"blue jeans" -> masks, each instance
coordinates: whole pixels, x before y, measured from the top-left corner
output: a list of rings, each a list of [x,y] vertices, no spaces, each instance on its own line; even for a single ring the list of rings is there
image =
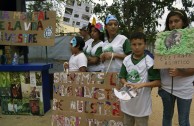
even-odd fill
[[[180,126],[190,126],[189,118],[191,102],[192,102],[192,99],[182,99],[173,95],[170,94],[172,93],[169,93],[162,89],[159,89],[158,93],[162,99],[163,105],[163,118],[162,125],[165,126],[172,126],[172,120],[174,112],[175,101],[177,100],[178,115],[179,125]]]

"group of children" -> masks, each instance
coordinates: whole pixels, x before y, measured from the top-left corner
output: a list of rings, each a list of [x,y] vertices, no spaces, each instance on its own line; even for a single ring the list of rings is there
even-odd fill
[[[70,58],[69,63],[64,63],[64,68],[70,71],[91,72],[119,72],[119,77],[121,82],[123,86],[130,87],[138,91],[138,96],[128,101],[121,101],[120,103],[121,109],[124,114],[124,126],[148,126],[148,120],[151,113],[152,108],[151,103],[151,91],[152,87],[159,87],[159,95],[161,96],[163,103],[163,117],[162,126],[172,126],[172,121],[174,110],[175,101],[177,100],[177,104],[179,116],[179,126],[190,126],[189,119],[190,108],[191,104],[192,98],[194,91],[192,82],[194,81],[194,68],[186,69],[164,69],[160,70],[156,69],[153,69],[154,62],[153,57],[149,52],[145,51],[146,47],[146,37],[144,33],[140,32],[136,32],[130,35],[130,39],[122,35],[118,34],[119,24],[117,18],[113,15],[108,15],[105,20],[104,24],[105,24],[104,28],[102,24],[98,23],[94,24],[87,28],[87,27],[80,29],[80,34],[84,37],[82,38],[77,36],[72,39],[70,43],[71,47],[72,55]],[[174,29],[180,29],[187,28],[189,24],[187,16],[185,12],[177,9],[170,12],[167,17],[166,22],[166,26],[165,30],[170,31]],[[172,77],[174,81],[173,93],[171,87]],[[104,41],[104,29],[105,29],[107,40]],[[88,30],[90,35],[87,36]]]

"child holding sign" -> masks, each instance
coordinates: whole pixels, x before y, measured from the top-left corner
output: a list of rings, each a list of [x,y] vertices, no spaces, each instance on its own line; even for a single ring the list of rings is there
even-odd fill
[[[162,125],[165,126],[172,126],[172,120],[174,112],[175,101],[177,100],[178,113],[179,119],[179,125],[182,126],[190,126],[189,117],[190,110],[192,99],[192,98],[194,91],[193,85],[194,77],[194,70],[193,68],[185,69],[181,69],[172,68],[168,69],[162,69],[160,73],[161,73],[161,88],[158,92],[162,99],[163,105],[163,118]],[[167,15],[166,22],[166,26],[165,31],[170,31],[176,29],[183,29],[189,26],[189,22],[186,14],[183,10],[179,10],[177,9],[172,11]],[[168,42],[167,45],[169,45]]]

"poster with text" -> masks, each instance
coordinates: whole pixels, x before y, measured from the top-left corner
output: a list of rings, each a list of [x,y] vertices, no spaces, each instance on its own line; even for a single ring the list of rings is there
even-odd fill
[[[194,28],[186,28],[184,29],[179,29],[171,31],[167,31],[158,33],[156,38],[154,54],[155,55],[154,62],[154,68],[159,68],[157,69],[166,68],[194,68]]]
[[[30,46],[50,46],[54,45],[55,36],[56,22],[56,12],[52,11],[48,11],[42,12],[44,11],[34,12],[27,12],[7,11],[0,11],[0,45],[11,45]]]
[[[52,126],[59,126],[63,125],[68,126],[72,125],[79,126],[92,126],[96,125],[101,126],[105,125],[114,126],[123,126],[123,117],[122,113],[120,109],[120,102],[115,96],[113,92],[113,88],[121,88],[118,77],[118,73],[108,73],[108,74],[96,72],[96,73],[89,72],[85,73],[71,73],[59,72],[54,74],[53,97],[53,104],[52,109],[53,111],[51,123],[52,123]]]

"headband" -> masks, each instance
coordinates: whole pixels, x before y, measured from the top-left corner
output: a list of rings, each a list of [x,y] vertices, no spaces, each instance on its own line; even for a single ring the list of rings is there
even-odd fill
[[[175,11],[173,11],[173,12],[181,14],[183,17],[184,15],[182,14],[183,13],[177,10]]]
[[[108,24],[110,20],[116,20],[118,22],[117,18],[113,15],[110,15],[110,14],[106,17],[105,24]]]

